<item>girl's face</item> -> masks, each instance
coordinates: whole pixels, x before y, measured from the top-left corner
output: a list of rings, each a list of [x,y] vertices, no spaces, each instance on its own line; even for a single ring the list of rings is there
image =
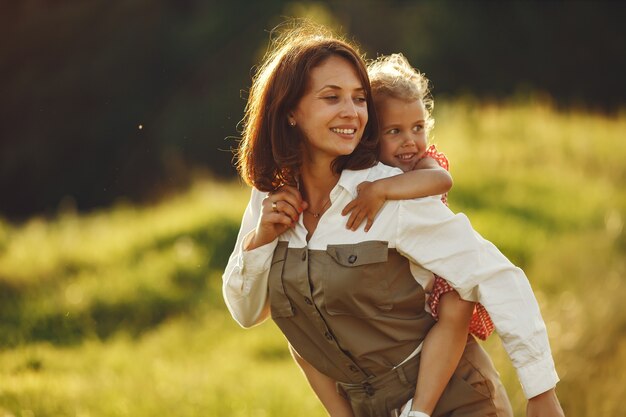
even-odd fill
[[[379,117],[381,129],[380,134],[380,145],[381,149],[380,158],[381,162],[401,169],[406,172],[412,170],[417,162],[423,155],[427,146],[426,127],[426,113],[425,108],[421,100],[407,102],[403,100],[391,97],[386,97],[376,101],[376,107]]]
[[[316,67],[311,70],[307,87],[297,106],[289,115],[289,122],[295,122],[306,138],[305,146],[310,160],[315,161],[320,158],[333,160],[338,156],[351,154],[359,143],[368,120],[368,115],[365,91],[356,71],[346,59],[338,56],[331,56]]]

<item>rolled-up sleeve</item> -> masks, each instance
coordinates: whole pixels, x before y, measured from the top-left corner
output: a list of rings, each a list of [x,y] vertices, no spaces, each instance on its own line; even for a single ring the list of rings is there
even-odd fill
[[[230,257],[224,273],[222,289],[225,302],[229,311],[237,323],[244,327],[250,327],[260,323],[266,319],[268,315],[267,300],[267,285],[272,256],[277,243],[277,240],[255,249],[247,251],[243,250],[244,243],[256,227],[261,209],[261,203],[266,194],[253,189],[250,200],[244,214],[241,226],[233,252]]]
[[[473,228],[465,215],[453,213],[435,197],[399,202],[398,213],[397,250],[412,261],[446,279],[464,299],[481,303],[489,313],[506,350],[516,370],[526,397],[531,398],[554,387],[559,379],[555,369],[545,325],[529,282],[523,271],[514,265],[491,243],[480,236]]]

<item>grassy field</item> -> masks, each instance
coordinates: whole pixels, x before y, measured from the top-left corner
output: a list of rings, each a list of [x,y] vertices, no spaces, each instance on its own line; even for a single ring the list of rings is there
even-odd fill
[[[18,225],[0,220],[0,417],[105,416],[321,416],[325,414],[289,356],[284,339],[271,322],[244,332],[229,316],[220,297],[221,272],[230,253],[249,191],[238,183],[198,182],[191,190],[152,206],[139,207],[121,203],[108,209],[82,215],[62,209],[54,219],[35,218]],[[527,272],[542,307],[561,381],[557,389],[568,417],[621,415],[626,389],[622,372],[626,364],[626,310],[620,307],[626,297],[626,236],[623,227],[626,210],[626,116],[599,116],[578,111],[558,112],[545,102],[505,103],[479,103],[467,100],[437,104],[434,142],[450,157],[455,184],[449,198],[453,210],[466,212],[477,229]],[[496,336],[485,343],[503,377],[518,416],[524,416],[524,399],[517,380]]]

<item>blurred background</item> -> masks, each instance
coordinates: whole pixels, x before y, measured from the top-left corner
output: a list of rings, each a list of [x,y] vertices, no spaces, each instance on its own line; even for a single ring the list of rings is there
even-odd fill
[[[270,30],[288,17],[306,17],[336,29],[357,42],[368,58],[400,51],[432,81],[436,124],[432,140],[449,156],[455,185],[449,196],[452,210],[467,212],[475,227],[527,272],[544,312],[560,376],[559,395],[568,416],[621,415],[626,389],[621,371],[626,364],[626,311],[620,307],[626,294],[626,239],[623,228],[626,211],[626,26],[626,4],[606,1],[299,1],[127,0],[123,2],[102,1],[0,0],[0,416],[145,416],[165,413],[178,416],[325,415],[287,353],[285,342],[272,323],[244,332],[231,320],[220,297],[221,273],[232,248],[249,190],[238,181],[231,163],[252,74],[267,48]],[[519,383],[495,336],[485,344],[501,372],[518,416],[526,415]]]

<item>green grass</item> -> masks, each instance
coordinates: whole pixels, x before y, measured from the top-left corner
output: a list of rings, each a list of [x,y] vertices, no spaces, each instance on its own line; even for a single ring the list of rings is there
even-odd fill
[[[326,415],[288,354],[284,338],[270,322],[250,330],[240,329],[229,316],[221,298],[221,273],[230,253],[249,191],[238,183],[199,182],[192,189],[151,206],[134,206],[122,203],[107,209],[81,215],[66,209],[51,219],[33,218],[19,225],[0,220],[0,417],[81,416],[322,416]],[[626,235],[623,230],[626,207],[626,115],[609,117],[576,111],[558,112],[546,103],[478,103],[471,100],[437,103],[435,141],[450,158],[455,184],[449,198],[452,209],[467,213],[475,227],[527,272],[542,307],[562,383],[557,388],[567,416],[619,415],[626,392],[619,375],[626,364],[626,311],[620,307],[626,296]],[[523,416],[525,403],[517,378],[496,336],[484,343],[501,373],[518,416]]]

